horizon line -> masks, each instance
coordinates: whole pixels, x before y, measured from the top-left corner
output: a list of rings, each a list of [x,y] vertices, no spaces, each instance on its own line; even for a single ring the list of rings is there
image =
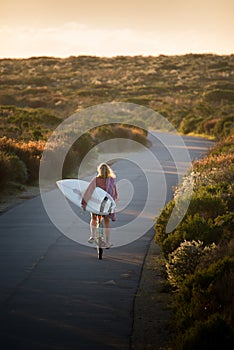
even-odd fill
[[[53,54],[49,55],[45,54],[39,55],[18,56],[20,57],[14,56],[0,56],[0,60],[25,60],[42,58],[67,59],[73,57],[90,57],[103,58],[107,58],[112,59],[110,58],[125,57],[158,57],[162,56],[169,57],[174,57],[176,56],[179,57],[192,55],[195,56],[203,55],[201,56],[230,56],[234,55],[234,52],[228,53],[203,52],[186,52],[188,53],[183,53],[177,54],[179,53],[172,54],[174,53],[168,54],[169,53],[163,54],[165,53],[154,54],[148,53],[150,54],[129,54],[121,54],[105,55],[93,54],[89,53],[73,54],[64,56],[54,55]]]

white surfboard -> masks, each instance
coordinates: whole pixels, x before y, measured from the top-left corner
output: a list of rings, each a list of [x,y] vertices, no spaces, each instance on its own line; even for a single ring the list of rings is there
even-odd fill
[[[105,191],[99,187],[96,187],[92,194],[90,199],[87,204],[86,209],[88,211],[96,214],[107,215],[113,213],[115,209],[116,205],[114,199]],[[84,194],[89,184],[89,182],[81,180],[75,179],[63,179],[65,180],[60,180],[56,182],[57,185],[66,198],[76,205],[81,208],[81,202]]]

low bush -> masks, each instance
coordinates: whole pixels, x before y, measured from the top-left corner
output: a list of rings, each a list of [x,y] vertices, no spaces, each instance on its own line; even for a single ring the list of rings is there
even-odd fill
[[[232,169],[234,161],[234,153],[229,152],[227,153],[211,154],[211,155],[203,160],[199,161],[195,161],[193,167],[196,171],[202,173],[204,177],[205,176],[209,176],[209,178],[216,181],[220,181],[225,180],[226,174]]]
[[[5,184],[8,180],[10,175],[10,166],[7,153],[3,151],[0,151],[0,183],[1,185]]]
[[[214,222],[216,227],[219,227],[222,231],[222,241],[227,242],[234,238],[234,212],[228,212],[225,214],[217,217]]]
[[[201,188],[193,194],[188,210],[188,215],[193,215],[198,214],[208,220],[209,218],[213,219],[216,217],[225,213],[227,209],[227,206],[224,200],[220,197],[219,193],[215,193],[216,188],[211,186],[208,186]],[[212,192],[213,189],[213,194]]]
[[[213,135],[214,133],[214,129],[216,125],[219,120],[218,118],[212,118],[214,119],[209,119],[202,122],[201,125],[202,131],[206,133],[208,135]]]
[[[227,257],[231,257],[234,258],[234,238],[233,238],[229,240],[231,241],[224,241],[217,245],[214,244],[209,247],[207,253],[202,255],[196,268],[196,272],[201,272],[206,269],[208,269],[211,264],[215,263],[221,259],[222,259],[227,256]],[[232,237],[233,235],[233,230],[232,232]]]
[[[203,121],[203,118],[201,117],[194,116],[196,117],[194,117],[190,116],[192,117],[187,117],[187,118],[182,120],[180,124],[180,131],[185,134],[187,134],[195,131],[196,130],[198,123]]]
[[[169,255],[169,260],[166,264],[166,269],[169,281],[171,285],[178,288],[183,282],[187,275],[193,274],[199,262],[200,257],[204,254],[203,244],[200,240],[199,242],[192,240],[194,241],[185,241],[181,243],[179,247]]]
[[[197,320],[204,321],[208,319],[210,315],[219,312],[227,321],[231,326],[233,321],[234,311],[229,305],[232,305],[234,282],[234,274],[233,270],[234,266],[234,258],[230,257],[223,257],[214,263],[213,263],[206,269],[199,271],[195,271],[195,273],[187,277],[181,285],[176,294],[174,300],[174,305],[175,325],[177,332],[181,332],[184,333],[188,328],[192,327]]]
[[[221,139],[229,135],[233,135],[234,131],[234,115],[230,115],[232,116],[227,116],[220,119],[218,121],[215,125],[213,131],[214,135],[216,138]]]
[[[27,169],[24,163],[20,160],[18,156],[14,154],[10,154],[2,151],[0,151],[0,185],[2,186],[10,182],[15,182],[26,183],[28,178]]]
[[[20,161],[24,163],[27,170],[28,176],[27,181],[30,183],[37,180],[39,171],[40,159],[45,145],[45,141],[31,141],[27,142],[14,140],[4,137],[0,139],[0,151],[17,156]]]
[[[155,232],[155,238],[156,242],[162,246],[163,243],[168,236],[170,234],[166,232],[166,227],[169,219],[175,206],[175,202],[173,201],[169,201],[160,213],[158,217],[157,219],[156,217]]]
[[[221,154],[225,155],[226,154],[232,154],[234,151],[234,135],[231,135],[227,137],[222,139],[218,142],[216,143],[215,147],[214,147],[210,150],[209,155],[216,155],[216,156]]]
[[[177,227],[173,232],[169,233],[167,237],[161,244],[162,250],[164,255],[167,260],[170,253],[171,254],[174,250],[178,248],[182,242],[186,240],[189,241],[198,240],[202,241],[205,246],[210,245],[213,243],[218,243],[222,238],[222,231],[221,227],[216,226],[212,219],[206,219],[198,214],[192,215],[187,215],[181,223]]]
[[[205,321],[197,321],[194,326],[188,329],[183,336],[178,338],[176,350],[212,350],[229,349],[233,348],[234,344],[234,337],[232,331],[230,327],[224,319],[217,313],[212,315]]]
[[[221,100],[226,100],[230,102],[234,102],[234,94],[233,90],[225,90],[219,89],[215,89],[211,91],[207,91],[204,95],[205,100],[209,101],[210,102],[215,102],[219,103],[223,101]]]

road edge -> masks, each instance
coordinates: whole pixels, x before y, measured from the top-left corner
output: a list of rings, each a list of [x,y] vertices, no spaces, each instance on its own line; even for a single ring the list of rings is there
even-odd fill
[[[165,287],[165,279],[163,276],[163,260],[159,246],[155,243],[154,236],[150,243],[144,260],[139,283],[134,301],[133,318],[133,326],[130,344],[130,350],[141,350],[145,349],[150,350],[167,350],[172,349],[170,344],[171,332],[171,296],[167,291]]]

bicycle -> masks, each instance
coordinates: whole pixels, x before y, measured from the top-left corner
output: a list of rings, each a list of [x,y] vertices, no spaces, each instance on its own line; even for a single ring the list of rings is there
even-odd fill
[[[97,221],[96,230],[95,241],[97,249],[98,257],[99,260],[101,260],[103,255],[103,248],[105,248],[104,231],[103,220],[104,216],[102,215],[97,215]]]

